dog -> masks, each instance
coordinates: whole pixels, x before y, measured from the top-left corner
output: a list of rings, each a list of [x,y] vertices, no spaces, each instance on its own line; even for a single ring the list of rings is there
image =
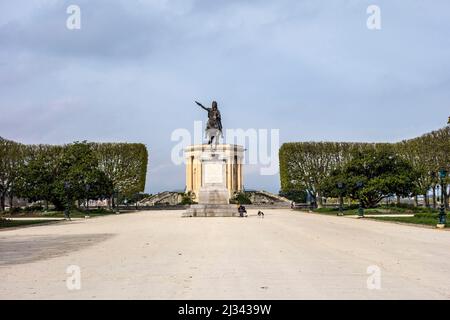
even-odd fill
[[[264,218],[264,213],[262,211],[258,211],[257,215],[261,217],[262,218]]]

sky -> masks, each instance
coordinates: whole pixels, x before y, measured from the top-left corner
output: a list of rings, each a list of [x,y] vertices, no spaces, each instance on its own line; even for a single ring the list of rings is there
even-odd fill
[[[185,184],[184,166],[175,164],[170,156],[178,141],[172,141],[172,134],[181,129],[193,131],[194,121],[205,120],[207,114],[194,104],[195,99],[209,106],[212,100],[218,101],[224,127],[231,129],[279,130],[279,143],[295,141],[347,141],[392,142],[414,137],[445,126],[450,108],[450,2],[446,0],[422,1],[343,0],[339,1],[293,0],[262,1],[254,0],[74,0],[68,1],[46,0],[0,0],[0,136],[23,143],[61,144],[84,140],[104,142],[138,142],[146,144],[149,152],[149,163],[146,192],[183,189]],[[245,188],[279,192],[279,174],[262,175],[257,163],[244,168]],[[81,28],[72,30],[66,27],[68,5],[76,5],[80,8]],[[367,26],[369,4],[380,7],[381,29],[371,31]]]

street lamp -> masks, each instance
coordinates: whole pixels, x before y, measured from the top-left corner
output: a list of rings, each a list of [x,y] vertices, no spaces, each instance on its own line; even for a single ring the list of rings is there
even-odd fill
[[[439,174],[441,189],[441,203],[439,215],[439,220],[437,226],[439,228],[445,228],[446,224],[446,209],[445,211],[446,200],[445,193],[444,180],[447,176],[447,172],[444,167],[439,170]]]
[[[343,199],[342,192],[344,188],[344,183],[340,182],[338,182],[337,185],[337,187],[339,191],[339,209],[338,216],[342,216],[344,215],[343,210]]]
[[[66,196],[66,204],[64,212],[64,215],[65,219],[71,221],[70,214],[70,200],[69,193],[71,186],[70,182],[66,181],[64,183],[64,188]]]
[[[364,218],[364,211],[361,198],[360,191],[363,188],[364,184],[362,181],[358,181],[356,184],[356,186],[359,192],[358,191],[359,203],[358,214],[358,218]]]

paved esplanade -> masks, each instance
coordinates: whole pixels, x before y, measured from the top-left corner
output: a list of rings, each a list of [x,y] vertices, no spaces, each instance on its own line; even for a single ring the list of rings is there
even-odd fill
[[[252,210],[248,218],[180,218],[181,211],[163,212],[157,211],[121,215],[5,231],[0,231],[0,270],[2,277],[0,288],[0,298],[48,298],[77,299],[81,298],[218,299],[263,299],[354,298],[358,299],[403,298],[450,299],[450,232],[372,221],[295,212],[288,210],[265,210],[265,219],[259,219]],[[66,284],[68,265],[78,265],[81,269],[81,290],[68,291]],[[378,266],[381,270],[381,290],[369,290],[367,286],[368,266]]]

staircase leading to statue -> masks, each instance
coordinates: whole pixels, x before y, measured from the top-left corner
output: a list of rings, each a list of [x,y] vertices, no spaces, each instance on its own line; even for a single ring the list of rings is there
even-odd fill
[[[245,193],[248,197],[252,203],[252,205],[272,206],[281,207],[285,207],[287,208],[291,206],[291,201],[288,199],[272,193],[262,190],[246,190]]]
[[[149,197],[142,200],[137,204],[140,206],[147,206],[168,205],[177,205],[181,202],[182,198],[182,196],[179,192],[165,191]]]
[[[250,200],[252,204],[247,206],[251,207],[282,208],[289,208],[292,202],[286,198],[280,196],[263,190],[246,190],[245,193]],[[137,205],[141,207],[173,207],[180,206],[181,201],[183,200],[183,196],[182,192],[174,191],[164,191],[141,200]],[[217,203],[218,207],[213,210],[213,213],[218,215],[223,214],[223,209]],[[225,202],[221,205],[225,206]],[[199,207],[194,205],[194,208]],[[212,194],[212,199],[214,198]]]

